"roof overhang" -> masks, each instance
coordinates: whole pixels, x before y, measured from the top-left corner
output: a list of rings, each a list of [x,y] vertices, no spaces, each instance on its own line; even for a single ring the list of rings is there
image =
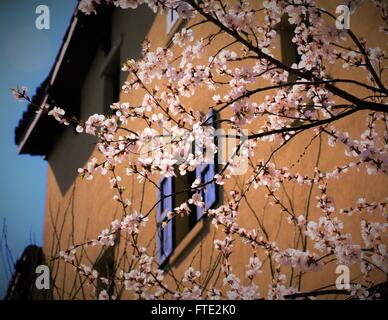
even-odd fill
[[[52,118],[36,112],[39,108],[47,103],[53,106],[58,106],[64,109],[67,115],[79,117],[80,94],[83,82],[98,48],[100,47],[106,51],[109,50],[110,44],[111,7],[103,6],[97,15],[85,15],[75,9],[55,61],[48,76],[37,89],[32,101],[28,106],[15,130],[15,142],[18,146],[18,153],[23,154],[46,156],[50,153],[56,140],[63,130],[63,126]]]

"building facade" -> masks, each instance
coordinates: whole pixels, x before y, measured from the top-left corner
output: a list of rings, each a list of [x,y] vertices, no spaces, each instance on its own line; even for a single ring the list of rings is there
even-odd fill
[[[77,133],[73,127],[63,127],[50,118],[35,114],[35,106],[30,105],[16,131],[16,139],[20,153],[44,156],[48,163],[44,242],[44,252],[52,273],[54,298],[62,299],[79,298],[94,299],[102,289],[121,298],[139,298],[123,291],[121,284],[106,284],[100,281],[96,284],[97,294],[86,282],[83,276],[73,270],[73,266],[55,258],[60,251],[95,238],[114,220],[122,217],[122,208],[113,198],[115,194],[106,176],[96,175],[91,182],[78,177],[77,169],[84,166],[91,157],[99,158],[95,137]],[[46,103],[61,106],[66,112],[85,121],[91,114],[111,114],[109,105],[118,100],[140,106],[144,97],[137,92],[125,93],[120,89],[126,80],[121,68],[128,58],[137,59],[141,54],[141,43],[147,38],[153,47],[168,47],[177,52],[171,40],[175,32],[190,23],[177,17],[173,11],[166,14],[154,14],[144,5],[135,10],[123,10],[111,7],[101,9],[100,14],[87,16],[75,11],[56,61],[48,77],[42,84],[33,100],[38,106]],[[139,182],[136,176],[125,176],[125,167],[118,169],[133,211],[151,212],[147,227],[141,230],[138,241],[155,257],[156,262],[166,273],[167,281],[173,286],[175,276],[180,277],[189,266],[202,271],[201,282],[207,286],[222,284],[221,255],[214,247],[214,240],[222,236],[222,231],[212,226],[210,218],[203,214],[203,210],[193,207],[191,215],[175,218],[163,229],[161,223],[165,214],[191,197],[189,190],[163,200],[164,195],[187,189],[199,175],[203,181],[213,176],[220,164],[215,160],[214,164],[200,166],[193,173],[177,178],[157,178],[160,190],[150,183]],[[266,188],[253,189],[239,209],[239,218],[246,229],[264,227],[261,236],[283,248],[294,246],[301,248],[303,241],[295,236],[293,228],[287,221],[286,211],[290,210],[297,215],[307,213],[310,219],[315,220],[319,217],[316,201],[320,191],[309,184],[298,187],[285,180],[275,198]],[[272,158],[277,167],[293,165],[291,171],[312,177],[317,166],[323,172],[329,172],[348,161],[343,154],[345,149],[331,148],[321,141],[327,137],[314,138],[314,131],[306,131],[291,141]],[[370,176],[363,170],[350,170],[340,180],[332,179],[327,187],[336,194],[337,208],[352,206],[360,196],[378,202],[387,196],[388,179],[384,174]],[[80,250],[77,263],[89,266],[105,278],[117,277],[120,270],[131,270],[133,252],[128,252],[128,237],[123,235],[114,239],[115,245],[110,247],[92,246]],[[306,292],[335,283],[337,275],[335,264],[328,264],[322,271],[303,273],[298,270],[286,271],[289,281],[301,291]],[[230,190],[242,189],[248,175],[235,175],[223,185],[211,184],[203,195],[206,208],[215,208],[230,201]],[[286,20],[280,23],[276,56],[289,66],[299,61],[292,40],[292,31]],[[236,241],[231,261],[236,274],[243,276],[252,253],[250,246]],[[338,125],[350,134],[358,135],[363,130],[368,111],[355,113],[349,118],[338,121]],[[259,252],[259,257],[263,262],[262,273],[257,281],[264,297],[276,268],[274,261]],[[368,45],[387,47],[373,30],[377,27],[371,23],[355,24],[351,26],[354,33],[368,39]],[[340,216],[356,242],[362,241],[359,229],[361,216]],[[211,93],[205,90],[203,94],[195,96],[191,102],[200,111],[206,113],[214,102]],[[378,21],[378,13],[371,5],[365,4],[362,11],[358,11],[351,21],[357,21],[358,15],[367,21]],[[228,35],[220,35],[206,50],[205,56],[213,55],[228,42]],[[265,142],[251,160],[255,162],[269,157],[275,146]],[[206,36],[212,26],[204,24],[195,28],[195,39]],[[338,63],[331,66],[329,73],[332,77],[341,76],[342,68]],[[131,122],[129,130],[136,131],[144,128],[144,122]],[[352,280],[360,275],[359,265],[350,268]],[[385,276],[377,272],[373,274],[377,282],[386,282]],[[363,82],[363,74],[354,72],[353,79]],[[335,3],[325,3],[325,8],[335,12]],[[266,93],[255,95],[255,101],[264,101]],[[344,84],[343,88],[350,91],[355,90],[351,84]],[[224,118],[232,117],[232,110],[225,110]],[[265,80],[258,79],[258,85],[266,86]],[[309,242],[306,249],[315,250]],[[240,50],[236,44],[230,48]],[[222,122],[217,128],[225,128]]]

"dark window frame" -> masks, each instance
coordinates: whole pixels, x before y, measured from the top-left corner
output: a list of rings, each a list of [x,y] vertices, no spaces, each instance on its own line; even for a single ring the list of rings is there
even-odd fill
[[[160,188],[158,192],[158,199],[160,200],[157,207],[157,254],[158,260],[160,265],[164,263],[173,251],[174,247],[174,229],[175,223],[174,218],[168,222],[166,227],[162,228],[162,222],[167,219],[167,213],[174,210],[174,199],[173,195],[174,185],[174,181],[173,177],[166,177],[161,180],[160,184]]]
[[[175,218],[171,219],[163,229],[162,224],[167,218],[167,213],[174,210],[175,206],[175,198],[174,194],[176,185],[175,181],[176,177],[165,177],[160,180],[158,193],[157,220],[157,254],[159,266],[164,265],[180,242],[176,242]],[[206,193],[203,189],[200,192],[205,203],[205,210],[196,206],[191,206],[192,211],[189,215],[188,223],[189,227],[188,231],[183,238],[185,238],[199,221],[204,218],[204,212],[209,209],[213,208],[220,202],[220,186],[214,182],[206,185]],[[218,153],[215,153],[213,163],[199,164],[189,180],[189,187],[196,177],[201,177],[201,184],[208,181],[215,176],[218,167]],[[216,115],[212,109],[207,116],[208,121],[212,122],[215,129],[218,127],[215,125]],[[216,145],[218,141],[216,137],[214,137]]]

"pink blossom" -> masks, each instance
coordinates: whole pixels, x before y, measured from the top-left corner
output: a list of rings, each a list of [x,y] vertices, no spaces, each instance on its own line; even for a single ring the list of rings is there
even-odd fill
[[[64,114],[65,116],[65,111],[62,109],[58,107],[54,107],[53,109],[48,112],[48,115],[52,116],[59,122],[65,124],[63,125],[67,125],[69,124],[67,120],[65,119]]]

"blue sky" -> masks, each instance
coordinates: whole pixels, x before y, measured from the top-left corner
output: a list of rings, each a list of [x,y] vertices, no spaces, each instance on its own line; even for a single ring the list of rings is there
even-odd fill
[[[14,101],[9,89],[17,85],[24,85],[28,87],[29,94],[33,95],[37,86],[45,79],[54,61],[76,4],[76,0],[14,0],[10,1],[0,1],[0,39],[1,43],[0,58],[0,188],[0,227],[5,219],[8,232],[8,242],[14,259],[18,258],[26,246],[32,242],[42,246],[45,202],[45,190],[47,163],[40,157],[22,156],[17,154],[17,147],[14,143],[14,130],[28,104]],[[35,26],[35,21],[38,16],[35,12],[37,5],[47,5],[50,10],[50,30],[38,30]],[[4,294],[7,288],[9,274],[2,258],[0,256],[0,299]]]

